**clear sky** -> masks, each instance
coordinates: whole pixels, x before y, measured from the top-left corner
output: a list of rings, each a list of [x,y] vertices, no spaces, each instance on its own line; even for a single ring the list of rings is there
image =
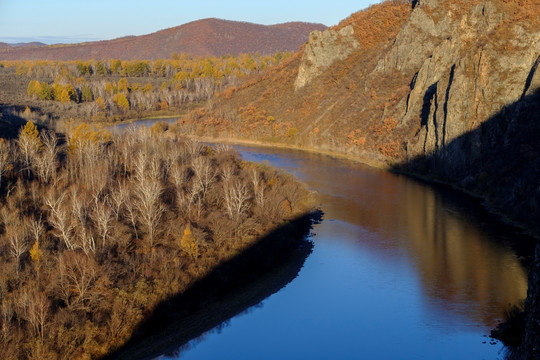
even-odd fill
[[[372,4],[380,2],[380,0],[244,0],[151,0],[145,1],[137,0],[0,0],[0,41],[11,43],[22,41],[40,41],[45,43],[74,42],[110,39],[128,35],[141,35],[176,26],[199,19],[211,17],[264,24],[273,24],[291,21],[300,21],[322,23],[328,26],[334,25],[354,12],[365,8]]]

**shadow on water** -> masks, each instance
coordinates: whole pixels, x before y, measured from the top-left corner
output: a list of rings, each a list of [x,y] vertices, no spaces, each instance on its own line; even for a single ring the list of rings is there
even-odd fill
[[[307,239],[313,224],[322,220],[322,212],[317,211],[312,213],[308,213],[284,224],[262,238],[256,243],[232,259],[218,266],[205,278],[199,281],[186,291],[160,304],[149,318],[145,321],[124,346],[108,356],[104,359],[152,359],[163,355],[178,357],[181,353],[197,343],[204,340],[204,334],[210,331],[219,331],[228,325],[228,320],[257,306],[266,298],[277,292],[295,279],[313,248],[313,243]]]
[[[474,130],[462,135],[428,155],[416,157],[394,167],[395,171],[422,175],[430,179],[440,180],[457,185],[457,187],[478,195],[485,200],[489,208],[506,215],[511,221],[521,224],[537,236],[540,234],[540,149],[540,88],[530,93],[528,84],[525,88],[520,100],[506,106]],[[517,230],[508,240],[521,256],[535,261],[529,268],[529,289],[525,307],[526,324],[525,333],[528,344],[536,344],[540,343],[540,330],[536,324],[540,315],[540,302],[536,300],[540,295],[540,286],[533,286],[540,277],[538,263],[540,259],[535,255],[534,246],[538,246],[536,241]],[[525,357],[540,356],[538,349],[534,350],[532,345],[528,349],[522,348]],[[431,119],[424,119],[421,125],[429,129]]]

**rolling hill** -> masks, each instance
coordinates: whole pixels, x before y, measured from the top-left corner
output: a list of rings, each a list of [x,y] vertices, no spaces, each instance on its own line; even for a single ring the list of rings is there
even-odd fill
[[[321,24],[294,22],[272,25],[263,25],[210,18],[191,22],[180,26],[159,31],[151,34],[139,36],[129,36],[107,41],[88,42],[76,44],[24,47],[5,46],[0,43],[0,60],[82,60],[119,58],[123,60],[170,58],[173,53],[184,53],[194,56],[220,56],[228,54],[235,55],[240,53],[257,52],[261,54],[272,54],[279,51],[297,51],[300,45],[306,42],[311,31],[316,30],[325,30],[325,26]]]

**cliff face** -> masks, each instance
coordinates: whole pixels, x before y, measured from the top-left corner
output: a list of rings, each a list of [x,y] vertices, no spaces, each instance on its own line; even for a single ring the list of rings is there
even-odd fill
[[[498,7],[491,1],[473,1],[467,6],[456,5],[437,0],[424,0],[416,7],[396,38],[395,42],[387,54],[379,61],[374,76],[398,71],[403,74],[412,74],[410,91],[401,103],[393,110],[399,126],[414,128],[416,134],[407,140],[406,149],[407,158],[423,155],[429,155],[442,150],[447,157],[461,156],[455,152],[458,146],[448,146],[453,140],[477,128],[484,122],[502,110],[504,106],[518,102],[540,86],[540,75],[536,71],[540,57],[540,28],[528,28],[527,24],[506,22],[504,8]],[[466,156],[478,157],[479,146]]]
[[[534,182],[528,180],[540,175],[540,144],[532,134],[540,135],[539,124],[533,120],[538,113],[540,78],[540,0],[455,0],[387,1],[353,15],[334,28],[313,33],[301,52],[287,64],[224,95],[203,115],[211,121],[200,123],[201,113],[191,125],[202,132],[210,129],[217,135],[248,137],[349,154],[371,164],[416,172],[451,182],[483,197],[504,212],[510,209],[516,219],[536,226],[536,215],[540,216],[540,191]]]
[[[295,90],[303,87],[329,67],[336,61],[346,59],[359,45],[354,36],[354,28],[350,25],[337,31],[330,29],[323,31],[313,31],[310,35],[309,40],[304,49],[301,62],[298,71],[298,75],[295,82]]]

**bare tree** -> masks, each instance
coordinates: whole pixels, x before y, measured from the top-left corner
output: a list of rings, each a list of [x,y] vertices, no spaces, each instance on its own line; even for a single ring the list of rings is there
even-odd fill
[[[134,198],[133,198],[130,193],[125,199],[124,203],[124,207],[126,211],[126,215],[133,228],[135,234],[135,238],[138,239],[139,237],[137,229],[138,216],[136,202]]]
[[[265,195],[264,181],[262,180],[258,171],[256,168],[252,168],[251,171],[251,180],[253,187],[254,195],[256,203],[261,207],[264,207]]]
[[[11,322],[14,317],[15,313],[14,309],[13,298],[11,297],[2,297],[2,300],[0,304],[0,312],[1,326],[2,340],[7,341],[11,335]]]
[[[6,227],[6,235],[8,240],[8,244],[9,252],[15,260],[16,264],[16,271],[18,275],[20,268],[20,261],[22,256],[28,249],[28,236],[26,232],[26,229],[20,221],[15,222]]]
[[[193,170],[195,175],[194,181],[198,182],[201,193],[201,198],[204,200],[209,189],[216,179],[216,169],[208,158],[204,156],[199,156],[193,160],[192,165]]]
[[[20,149],[23,158],[24,168],[27,172],[29,177],[31,169],[32,165],[32,161],[36,158],[41,144],[39,137],[35,137],[31,135],[21,132],[18,139],[17,138],[17,143]]]
[[[221,170],[221,177],[224,183],[230,183],[231,180],[234,174],[234,168],[230,164],[226,164]]]
[[[0,190],[2,186],[2,178],[7,171],[8,171],[10,164],[9,148],[7,143],[2,140],[0,140]]]
[[[202,151],[202,146],[199,141],[188,139],[184,142],[184,146],[185,154],[188,159],[196,157],[200,155]]]
[[[224,204],[229,216],[237,222],[242,214],[248,211],[250,207],[250,193],[248,187],[244,182],[237,180],[228,183],[224,183]]]
[[[50,208],[50,215],[48,218],[49,223],[52,225],[56,232],[56,236],[60,238],[68,249],[72,250],[78,247],[74,238],[73,231],[75,227],[75,223],[72,219],[70,210],[67,205],[67,200],[65,200],[66,192],[57,197],[51,193],[45,200],[46,205]]]
[[[58,140],[56,135],[54,131],[41,131],[41,140],[43,144],[43,148],[35,160],[34,166],[38,177],[43,183],[49,183],[50,180],[56,178],[56,171],[58,164],[58,147],[57,149]]]
[[[126,202],[128,201],[129,195],[129,190],[125,181],[120,181],[122,182],[118,182],[118,186],[111,191],[110,196],[106,197],[106,200],[109,204],[117,220],[119,220],[122,210],[125,206]]]
[[[28,230],[32,237],[34,242],[39,242],[40,236],[44,233],[45,229],[43,222],[40,218],[36,220],[37,219],[31,218],[27,223]]]
[[[27,319],[32,326],[36,335],[40,337],[42,344],[44,340],[45,328],[50,309],[50,302],[46,295],[43,292],[34,290],[30,292],[27,304],[28,307],[27,312]]]
[[[111,230],[112,230],[114,215],[113,209],[105,202],[101,201],[96,201],[93,211],[93,218],[95,222],[98,232],[101,238],[101,250],[104,250]]]
[[[160,202],[160,197],[163,190],[162,184],[156,179],[147,178],[147,179],[137,182],[136,195],[137,201],[136,206],[138,210],[141,222],[145,225],[148,232],[149,242],[150,248],[154,246],[156,231],[158,223],[165,209]]]
[[[89,304],[93,296],[92,291],[98,278],[97,265],[92,257],[86,256],[74,251],[68,251],[63,253],[59,260],[58,273],[59,277],[57,287],[59,294],[67,305],[74,308],[88,309]]]

